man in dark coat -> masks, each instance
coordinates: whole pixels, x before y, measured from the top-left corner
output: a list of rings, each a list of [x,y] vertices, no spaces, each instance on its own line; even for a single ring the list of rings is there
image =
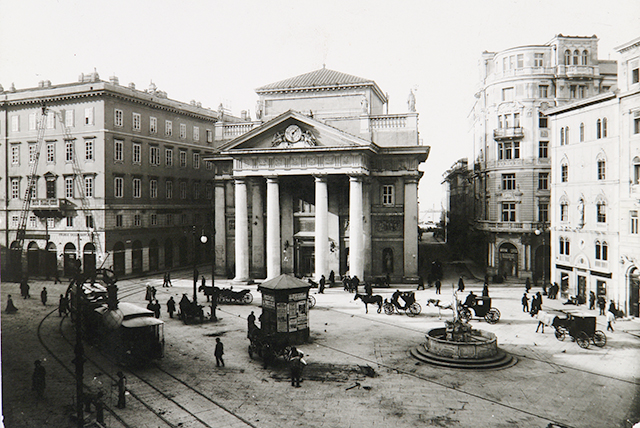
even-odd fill
[[[437,278],[435,282],[436,294],[441,294],[441,281],[438,279]]]
[[[302,373],[304,365],[306,364],[303,359],[303,354],[294,347],[292,347],[289,356],[289,363],[291,374],[291,384],[295,387],[299,387],[302,380]]]
[[[29,291],[30,287],[26,278],[27,277],[23,278],[20,284],[20,286],[21,296],[25,299],[30,298]]]
[[[324,293],[325,286],[326,284],[326,280],[324,275],[321,275],[321,277],[319,281],[319,293],[322,294]]]
[[[60,317],[67,314],[68,312],[68,300],[65,296],[64,294],[60,294],[59,305],[59,309],[58,309]]]
[[[247,337],[250,338],[251,336],[252,331],[257,328],[256,323],[255,325],[256,318],[253,310],[251,312],[247,318],[248,326],[248,330]]]
[[[173,313],[175,312],[176,308],[175,299],[174,301],[173,296],[171,296],[167,302],[167,311],[169,314],[171,319],[172,317],[173,319]]]
[[[458,286],[458,292],[463,292],[465,287],[464,281],[462,276],[459,277]]]
[[[7,308],[6,306],[5,312],[9,314],[16,313],[18,310],[15,306],[12,299],[11,295],[8,295]]]
[[[46,306],[48,292],[47,294],[46,286],[45,288],[44,286],[41,292],[41,298],[42,304]]]
[[[224,368],[224,362],[222,357],[224,353],[223,343],[220,340],[220,338],[216,338],[216,344],[214,353],[216,360],[216,367],[219,367],[221,364]]]
[[[355,275],[354,275],[351,280],[352,286],[353,289],[356,294],[358,293],[358,289],[360,282],[359,278]]]

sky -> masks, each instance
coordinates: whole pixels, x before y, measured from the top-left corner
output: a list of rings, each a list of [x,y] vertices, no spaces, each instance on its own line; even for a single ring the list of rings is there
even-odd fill
[[[407,99],[410,90],[415,91],[421,140],[432,149],[428,160],[420,169],[425,173],[419,185],[420,210],[440,208],[443,197],[443,173],[462,157],[473,159],[470,114],[479,84],[478,61],[483,50],[494,52],[517,46],[546,44],[557,34],[599,37],[599,59],[617,59],[615,47],[640,36],[640,0],[527,0],[459,0],[453,1],[431,0],[314,0],[227,1],[207,0],[111,0],[107,1],[67,0],[3,0],[0,15],[0,82],[6,90],[13,84],[19,89],[37,86],[40,80],[50,80],[53,85],[77,81],[79,75],[96,69],[103,81],[115,75],[123,86],[133,81],[138,89],[146,89],[152,81],[172,99],[187,102],[195,100],[215,110],[221,102],[237,116],[245,109],[255,118],[256,87],[325,67],[375,81],[389,96],[389,113],[408,112]]]

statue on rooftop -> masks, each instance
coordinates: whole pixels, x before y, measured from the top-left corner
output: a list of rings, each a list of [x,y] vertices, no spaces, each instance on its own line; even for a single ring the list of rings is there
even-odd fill
[[[416,98],[412,90],[410,90],[410,93],[408,97],[408,111],[411,112],[416,112],[416,106],[415,108]]]

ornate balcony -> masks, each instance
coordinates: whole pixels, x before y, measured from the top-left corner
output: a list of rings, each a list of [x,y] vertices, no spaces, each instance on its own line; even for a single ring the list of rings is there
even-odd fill
[[[535,230],[535,225],[529,222],[505,222],[487,221],[481,220],[476,222],[478,230],[481,230],[491,232],[514,232],[518,233],[527,232],[531,232]]]
[[[46,198],[48,199],[32,199],[30,206],[31,209],[35,215],[42,218],[49,217],[64,217],[66,211],[72,208],[72,204],[66,199]]]
[[[499,141],[504,140],[511,140],[520,139],[524,138],[524,129],[521,127],[510,127],[508,128],[500,128],[494,129],[493,133],[494,135],[494,139]]]

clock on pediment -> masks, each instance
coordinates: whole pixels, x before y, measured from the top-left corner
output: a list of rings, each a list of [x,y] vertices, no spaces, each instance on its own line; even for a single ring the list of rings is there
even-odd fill
[[[278,146],[290,148],[305,147],[311,147],[317,145],[317,141],[310,131],[304,131],[297,125],[291,125],[286,128],[284,132],[276,132],[273,137],[271,146],[276,147]]]
[[[288,142],[292,143],[296,143],[297,142],[301,139],[302,133],[302,132],[299,126],[295,125],[291,125],[286,128],[285,133],[285,138]]]

